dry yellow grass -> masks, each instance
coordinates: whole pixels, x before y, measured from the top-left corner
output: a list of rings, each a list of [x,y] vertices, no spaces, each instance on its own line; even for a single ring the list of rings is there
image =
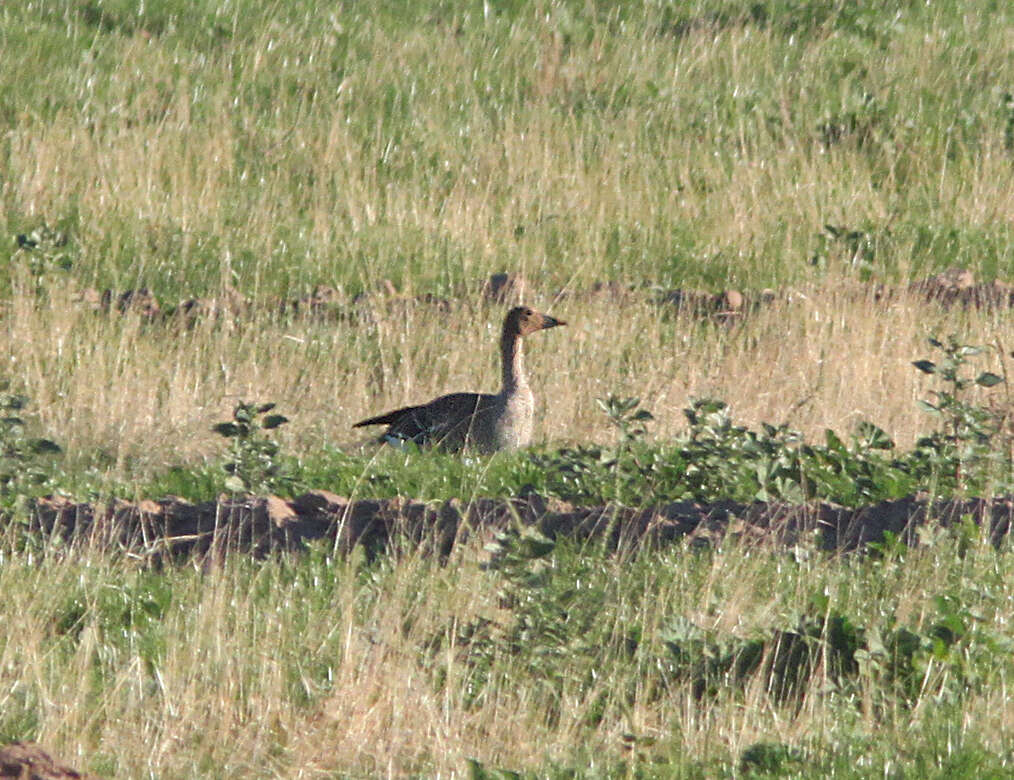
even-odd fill
[[[45,430],[79,463],[104,463],[117,478],[146,477],[173,464],[189,465],[220,452],[222,444],[208,429],[228,416],[237,400],[273,400],[292,421],[283,432],[283,442],[291,451],[309,454],[327,444],[355,450],[364,440],[348,426],[377,409],[425,401],[447,391],[494,391],[500,380],[496,344],[501,308],[456,301],[448,314],[426,303],[409,303],[385,315],[382,302],[370,321],[326,323],[301,318],[286,323],[264,313],[234,322],[207,318],[191,329],[144,323],[137,315],[99,315],[57,293],[40,306],[18,298],[2,321],[6,332],[0,357],[21,379]],[[594,401],[609,394],[637,396],[658,418],[651,431],[659,439],[674,435],[683,427],[682,409],[691,397],[715,397],[729,402],[735,420],[748,425],[785,422],[812,439],[828,428],[847,435],[861,419],[879,424],[906,447],[934,424],[915,404],[935,385],[910,362],[932,355],[926,336],[956,332],[967,344],[1014,345],[1014,329],[1005,312],[949,311],[911,296],[875,301],[870,287],[839,279],[801,290],[760,309],[732,327],[715,326],[638,299],[572,296],[558,300],[535,291],[532,302],[568,319],[569,326],[527,345],[526,356],[537,399],[537,439],[548,443],[608,441],[609,425]],[[1002,370],[996,351],[980,358],[982,369]]]
[[[624,636],[640,636],[639,658],[671,658],[661,637],[675,614],[726,637],[749,637],[784,624],[818,592],[862,625],[881,625],[885,614],[925,631],[942,585],[935,576],[954,563],[946,550],[914,550],[902,567],[822,558],[789,564],[785,555],[732,545],[711,557],[677,550],[645,560],[597,559],[586,599],[607,581],[618,584],[600,610],[620,645],[598,647],[596,677],[588,678],[581,649],[541,659],[536,651],[494,650],[490,676],[484,679],[469,628],[513,619],[497,594],[503,581],[476,566],[482,540],[472,540],[445,567],[412,552],[366,569],[359,558],[254,564],[236,559],[209,571],[140,572],[128,561],[84,551],[74,567],[54,556],[0,566],[0,585],[11,598],[0,611],[10,641],[0,644],[0,703],[9,719],[22,707],[36,714],[36,738],[70,762],[119,777],[331,777],[467,776],[467,760],[540,773],[554,766],[612,773],[636,757],[671,761],[670,767],[716,767],[758,742],[776,742],[814,751],[818,762],[845,748],[882,763],[885,744],[912,744],[925,751],[948,700],[933,693],[946,682],[946,670],[927,667],[924,692],[896,711],[877,677],[861,671],[853,689],[838,690],[824,665],[814,668],[800,701],[779,701],[764,674],[725,683],[708,696],[696,696],[690,682],[639,665],[622,651]],[[953,740],[973,739],[1002,754],[1013,700],[1003,685],[968,690],[962,705],[968,719],[949,732]],[[972,548],[963,564],[999,590],[996,602],[983,601],[983,625],[1001,625],[1010,615],[1002,579],[983,574],[998,560],[990,548]],[[547,685],[541,673],[564,674],[559,685]],[[858,597],[873,611],[859,616],[852,601]],[[580,600],[572,603],[576,616],[592,609]],[[909,604],[914,614],[894,613],[898,601]],[[149,599],[161,605],[149,614]]]

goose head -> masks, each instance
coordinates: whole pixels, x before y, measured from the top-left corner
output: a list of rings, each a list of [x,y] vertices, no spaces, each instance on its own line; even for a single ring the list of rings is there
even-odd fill
[[[525,336],[540,330],[565,325],[565,322],[552,317],[525,306],[514,307],[508,314],[504,324],[504,333],[521,336]]]

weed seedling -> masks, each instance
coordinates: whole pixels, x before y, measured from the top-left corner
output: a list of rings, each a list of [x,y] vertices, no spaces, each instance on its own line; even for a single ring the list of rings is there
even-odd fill
[[[974,377],[968,371],[969,359],[983,353],[984,347],[961,344],[953,334],[944,342],[932,336],[928,340],[930,345],[944,353],[943,361],[935,362],[926,359],[914,361],[913,365],[922,372],[939,377],[944,385],[944,389],[931,391],[936,402],[919,401],[920,407],[940,419],[940,429],[918,440],[917,445],[942,476],[953,477],[958,490],[965,490],[970,478],[985,476],[990,463],[996,460],[994,442],[1002,426],[1001,416],[993,409],[970,402],[968,392],[976,386],[990,388],[1004,382],[1004,378],[987,370]]]
[[[229,475],[225,481],[225,487],[232,492],[270,492],[285,480],[284,470],[278,460],[279,444],[264,434],[288,422],[288,418],[279,414],[267,414],[276,407],[274,403],[257,404],[241,402],[234,408],[232,421],[217,423],[211,430],[232,441],[224,468]]]

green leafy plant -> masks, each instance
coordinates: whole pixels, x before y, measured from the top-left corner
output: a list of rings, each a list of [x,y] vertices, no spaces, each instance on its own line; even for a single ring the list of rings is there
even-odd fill
[[[894,452],[895,443],[883,430],[869,422],[860,423],[847,441],[828,429],[823,445],[806,443],[800,434],[785,424],[761,424],[759,431],[734,424],[727,403],[716,399],[694,399],[683,412],[689,424],[687,430],[673,441],[658,443],[644,441],[650,413],[639,408],[639,400],[608,398],[598,402],[622,434],[615,447],[582,446],[529,457],[540,470],[545,491],[575,502],[613,501],[637,505],[682,500],[710,501],[718,499],[803,501],[817,496],[850,505],[902,496],[913,489],[919,474],[912,464]]]
[[[42,294],[56,272],[64,273],[72,269],[73,263],[67,233],[43,225],[29,232],[16,235],[14,240],[17,248],[12,256],[12,267],[20,270],[22,290],[32,290],[35,295]]]
[[[613,425],[621,432],[622,444],[629,444],[643,439],[647,431],[645,424],[655,419],[651,412],[640,407],[640,399],[635,397],[621,398],[611,394],[603,399],[596,399],[597,403]]]
[[[846,443],[834,431],[826,429],[824,446],[803,445],[803,451],[808,497],[833,496],[836,501],[852,506],[904,495],[912,489],[914,481],[906,462],[895,454],[895,442],[881,428],[867,421],[861,421]]]
[[[617,501],[623,503],[643,503],[655,481],[652,475],[654,455],[653,450],[644,440],[647,431],[646,424],[654,418],[650,412],[640,407],[640,398],[622,398],[610,395],[603,399],[596,399],[599,406],[620,433],[618,444],[611,447],[584,445],[573,448],[564,448],[550,454],[530,454],[530,462],[543,473],[548,492],[579,502]]]
[[[787,776],[792,774],[800,769],[803,762],[800,751],[780,742],[758,742],[747,747],[740,756],[740,771],[747,775],[761,775],[770,777]]]
[[[762,424],[762,431],[754,431],[742,426],[733,425],[726,402],[713,399],[693,399],[684,413],[690,426],[682,444],[680,454],[686,464],[686,484],[695,498],[712,498],[722,484],[738,486],[738,497],[751,500],[768,500],[775,498],[800,501],[805,495],[799,444],[802,437],[786,425]]]
[[[849,141],[857,147],[861,147],[890,134],[889,126],[885,122],[886,112],[872,93],[864,92],[847,96],[839,112],[825,115],[817,128],[822,143],[826,148]]]
[[[696,698],[714,695],[727,685],[744,686],[750,677],[760,673],[764,676],[765,688],[779,700],[802,696],[814,673],[820,668],[832,680],[840,682],[854,676],[858,669],[854,656],[863,643],[863,630],[843,614],[828,610],[826,598],[817,595],[791,628],[765,630],[748,637],[733,636],[713,629],[707,630],[682,616],[674,616],[660,635],[668,652],[659,664],[672,678],[689,683]]]
[[[1004,378],[986,370],[975,376],[969,365],[970,359],[987,351],[984,347],[963,344],[953,334],[944,341],[931,336],[928,340],[930,345],[943,353],[943,358],[937,362],[926,359],[914,361],[913,365],[922,372],[940,378],[944,389],[931,391],[935,401],[919,401],[920,408],[937,417],[941,424],[937,430],[917,440],[917,448],[928,463],[946,479],[952,479],[959,490],[968,488],[970,482],[990,476],[991,468],[1004,456],[995,443],[1004,419],[996,410],[970,401],[968,392],[975,387],[991,388],[1004,382]]]
[[[518,526],[498,533],[485,547],[490,556],[484,567],[487,571],[496,572],[497,602],[505,617],[490,626],[496,629],[491,633],[492,645],[484,648],[480,645],[480,657],[491,650],[515,656],[538,646],[542,661],[548,661],[561,653],[567,642],[567,613],[565,605],[551,595],[554,576],[552,556],[556,547],[556,543],[532,527]]]
[[[518,524],[499,533],[485,547],[490,559],[481,567],[488,572],[495,594],[496,609],[491,615],[472,622],[461,631],[458,642],[467,648],[467,663],[471,669],[470,698],[478,698],[491,681],[523,672],[541,679],[540,691],[546,698],[547,715],[552,717],[564,685],[578,677],[590,685],[593,677],[584,677],[593,667],[592,659],[602,646],[589,633],[600,617],[605,597],[603,588],[597,582],[602,559],[579,553],[549,538],[533,527]]]
[[[18,234],[15,239],[18,249],[27,259],[27,266],[34,276],[38,276],[53,270],[69,271],[73,264],[67,247],[69,243],[67,234],[44,225],[26,234]]]
[[[997,632],[985,625],[983,610],[975,604],[984,601],[985,593],[942,592],[933,596],[924,627],[901,626],[894,616],[889,616],[883,625],[871,625],[864,632],[864,643],[855,653],[855,659],[862,673],[877,681],[882,692],[900,697],[902,701],[913,703],[930,689],[938,700],[959,701],[983,682],[984,671],[993,657],[1003,657],[1011,652],[1012,642],[1004,632]]]
[[[1005,116],[1004,133],[1004,147],[1007,152],[1014,152],[1014,95],[1008,92],[1003,94],[1003,107]]]
[[[60,447],[49,439],[28,436],[26,432],[26,424],[22,414],[30,400],[25,396],[8,392],[9,386],[7,382],[0,382],[0,506],[20,515],[27,507],[28,501],[38,493],[40,489],[52,480],[52,472],[44,459],[61,452]]]
[[[810,259],[810,264],[824,271],[832,265],[857,272],[861,279],[868,280],[873,277],[878,243],[884,241],[886,234],[874,233],[867,230],[851,229],[845,226],[825,224],[824,231],[817,236],[817,247]]]
[[[289,419],[279,414],[268,414],[276,407],[274,403],[257,404],[240,401],[233,410],[233,420],[216,424],[211,430],[232,441],[223,469],[229,474],[225,481],[225,487],[232,492],[272,492],[287,480],[287,475],[278,457],[280,445],[264,433],[287,423]]]
[[[617,499],[626,502],[642,495],[644,486],[650,479],[651,466],[644,440],[647,433],[647,423],[654,419],[653,413],[640,407],[640,399],[636,397],[619,398],[611,394],[604,399],[596,399],[598,404],[614,427],[620,432],[620,441],[612,451],[608,452],[603,465],[611,474],[614,484],[614,493]]]
[[[659,659],[659,667],[672,680],[687,683],[697,698],[713,697],[729,686],[744,687],[757,675],[762,675],[765,689],[779,701],[804,696],[815,675],[820,675],[820,685],[853,692],[861,684],[875,683],[874,687],[885,699],[911,706],[926,694],[957,701],[980,684],[992,657],[1010,652],[1011,639],[984,625],[983,610],[972,605],[983,600],[983,594],[959,594],[947,591],[934,594],[923,625],[905,625],[893,614],[862,621],[831,607],[827,597],[817,593],[789,627],[763,629],[743,638],[717,629],[706,629],[680,615],[673,616],[660,635],[667,652]]]

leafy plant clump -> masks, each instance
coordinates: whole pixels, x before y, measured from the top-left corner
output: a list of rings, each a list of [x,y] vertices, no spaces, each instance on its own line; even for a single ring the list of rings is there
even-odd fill
[[[44,224],[26,234],[19,234],[14,238],[18,249],[17,254],[22,254],[25,258],[25,265],[32,275],[37,278],[55,270],[68,271],[72,268],[73,264],[68,246],[69,242],[67,234]]]
[[[828,429],[824,445],[808,444],[787,425],[762,424],[760,431],[735,424],[725,401],[714,399],[694,399],[683,412],[689,424],[686,431],[671,441],[646,442],[645,427],[651,413],[639,408],[639,400],[610,398],[599,403],[621,431],[621,442],[610,448],[584,446],[529,456],[544,472],[545,489],[549,493],[577,503],[617,502],[633,506],[682,500],[709,501],[724,499],[750,501],[828,499],[847,505],[899,497],[913,490],[916,482],[903,460],[894,453],[895,444],[883,430],[870,423],[861,423],[847,442]]]
[[[669,656],[659,665],[672,680],[689,684],[696,698],[712,697],[730,685],[741,687],[761,673],[766,691],[779,700],[801,697],[819,674],[822,687],[853,694],[863,685],[872,686],[885,699],[911,706],[930,689],[939,700],[959,701],[981,682],[983,668],[989,667],[989,654],[1009,652],[1011,641],[987,626],[980,613],[949,593],[935,595],[923,626],[903,625],[894,614],[872,622],[830,608],[826,595],[816,595],[794,626],[775,627],[744,638],[701,626],[681,616],[675,616],[661,635]]]
[[[232,441],[223,469],[229,474],[225,481],[225,487],[232,492],[264,493],[273,492],[289,481],[290,476],[279,458],[279,444],[264,433],[287,423],[289,419],[279,414],[267,414],[277,406],[273,403],[255,404],[240,401],[234,409],[232,420],[216,424],[211,430]]]
[[[50,483],[53,477],[51,467],[46,458],[61,452],[61,448],[51,440],[27,435],[25,421],[22,414],[30,400],[25,396],[8,392],[10,385],[5,381],[0,383],[0,508],[19,514],[25,511],[29,500],[37,495],[40,489]]]
[[[499,533],[484,547],[490,558],[482,565],[495,598],[496,609],[460,628],[456,642],[465,649],[465,660],[469,668],[468,700],[478,705],[486,692],[518,674],[539,680],[538,693],[544,700],[547,719],[557,718],[563,692],[572,685],[593,686],[596,661],[605,647],[614,644],[601,625],[602,611],[610,601],[609,585],[604,583],[600,557],[548,538],[536,529],[519,525]]]

